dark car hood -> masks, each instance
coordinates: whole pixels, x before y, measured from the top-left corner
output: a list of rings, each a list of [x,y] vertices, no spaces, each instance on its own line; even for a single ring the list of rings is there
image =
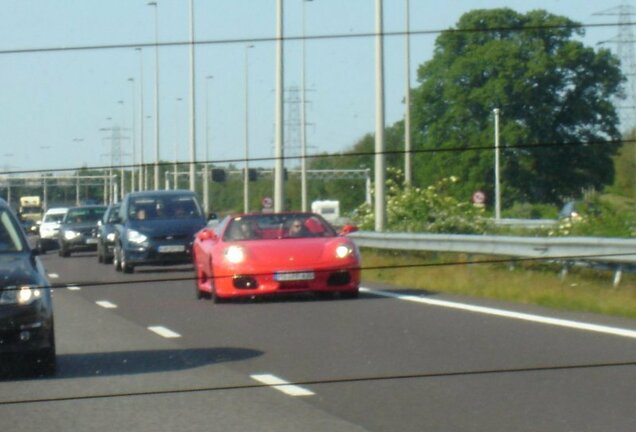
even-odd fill
[[[169,236],[188,236],[193,237],[195,233],[202,229],[206,224],[204,219],[167,219],[166,220],[136,221],[130,221],[129,228],[136,230],[145,235],[150,237]]]
[[[0,289],[10,286],[11,287],[27,284],[37,284],[41,283],[38,273],[33,263],[30,253],[0,253]]]

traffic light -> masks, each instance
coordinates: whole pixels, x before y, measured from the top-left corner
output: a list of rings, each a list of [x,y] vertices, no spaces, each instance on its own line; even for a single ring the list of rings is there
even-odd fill
[[[225,182],[226,178],[226,172],[224,169],[216,168],[212,170],[212,180],[215,182],[221,183]]]

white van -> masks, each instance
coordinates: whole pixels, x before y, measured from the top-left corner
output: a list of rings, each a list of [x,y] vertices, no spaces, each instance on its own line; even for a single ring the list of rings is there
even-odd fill
[[[50,208],[44,215],[41,223],[39,227],[39,237],[37,243],[37,248],[42,255],[48,250],[56,249],[58,246],[58,235],[61,223],[69,208]]]

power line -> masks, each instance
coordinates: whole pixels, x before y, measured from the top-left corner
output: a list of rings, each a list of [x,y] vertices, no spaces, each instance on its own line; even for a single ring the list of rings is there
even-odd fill
[[[258,43],[268,43],[275,42],[279,39],[275,37],[263,37],[261,38],[250,38],[218,39],[194,41],[174,41],[170,42],[114,44],[88,45],[52,47],[21,48],[0,50],[0,55],[85,51],[165,47],[194,46],[235,44]],[[515,32],[554,30],[598,28],[608,28],[621,26],[636,26],[636,22],[627,22],[621,24],[613,23],[554,25],[511,27],[472,28],[467,29],[421,30],[383,32],[379,34],[384,37],[403,37],[408,34],[410,36],[461,33]],[[287,41],[343,39],[370,38],[378,36],[376,32],[364,32],[362,33],[347,33],[324,35],[296,36],[285,36],[281,39]]]
[[[616,140],[581,141],[561,142],[552,142],[529,144],[507,145],[501,149],[505,150],[533,149],[546,148],[568,148],[581,146],[628,145],[636,144],[636,139],[618,139]],[[412,149],[409,153],[414,154],[443,153],[454,153],[472,151],[493,151],[493,145],[440,148]],[[83,166],[80,168],[74,167],[51,169],[21,170],[11,171],[0,171],[0,175],[32,174],[39,173],[66,172],[80,170],[106,170],[110,168],[109,166],[93,166],[89,167]],[[366,152],[351,152],[328,154],[319,154],[307,155],[305,159],[320,159],[338,157],[354,157],[373,156],[377,154],[374,150]],[[200,164],[228,164],[244,162],[245,158],[233,158],[227,159],[202,160],[196,162]],[[249,158],[250,162],[271,162],[278,159],[272,156],[265,157]],[[404,149],[398,150],[386,150],[381,154],[397,156],[405,154]],[[165,162],[159,162],[159,166],[171,167],[175,166],[174,162]],[[283,160],[291,160],[300,159],[300,156],[284,156]],[[120,165],[125,169],[136,168],[140,165],[131,164],[126,165]],[[178,162],[177,165],[189,165],[189,162]]]

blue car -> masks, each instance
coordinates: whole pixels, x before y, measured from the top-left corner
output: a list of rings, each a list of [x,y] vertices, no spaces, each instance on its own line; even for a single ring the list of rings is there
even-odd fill
[[[113,259],[114,268],[125,273],[133,273],[136,266],[159,265],[168,265],[192,263],[192,246],[195,234],[206,225],[206,219],[195,194],[187,190],[165,190],[161,191],[153,191],[133,192],[126,195],[122,201],[118,217],[115,221],[115,231]]]
[[[56,354],[51,290],[44,268],[37,257],[38,249],[31,249],[24,232],[17,218],[6,202],[0,198],[0,353],[3,357],[0,366],[28,366],[30,372],[48,375],[54,374],[56,369]],[[16,361],[5,361],[6,357]]]
[[[97,252],[98,262],[101,263],[106,264],[111,262],[113,258],[115,242],[115,223],[119,216],[120,203],[114,203],[109,205],[101,220],[97,221]]]

